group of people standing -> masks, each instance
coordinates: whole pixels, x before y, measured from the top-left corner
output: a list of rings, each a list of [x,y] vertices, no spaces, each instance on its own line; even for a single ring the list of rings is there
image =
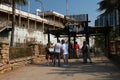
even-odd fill
[[[61,62],[60,64],[61,60],[60,62],[61,58],[64,60],[64,65],[68,65],[69,52],[68,49],[69,48],[68,41],[63,40],[59,41],[61,40],[57,40],[57,43],[53,45],[52,43],[48,43],[46,49],[46,54],[47,64],[48,66],[51,62],[55,67],[56,65],[61,66]],[[79,51],[81,51],[83,56],[83,63],[87,63],[87,60],[88,58],[91,64],[92,62],[89,51],[89,46],[85,40],[83,43],[83,45],[81,49],[80,48],[80,47],[78,43],[76,41],[74,46],[75,50],[75,54],[76,53],[75,55],[77,56],[78,59],[79,57]]]
[[[55,67],[56,65],[61,66],[60,60],[62,57],[64,61],[64,65],[65,63],[67,66],[68,62],[69,55],[68,52],[68,45],[67,40],[65,43],[65,40],[60,40],[62,41],[58,40],[57,41],[57,42],[54,46],[52,43],[48,43],[46,48],[47,54],[46,52],[47,65],[51,64],[50,63],[50,60],[52,60],[52,63]],[[52,46],[51,47],[51,45],[52,45]]]

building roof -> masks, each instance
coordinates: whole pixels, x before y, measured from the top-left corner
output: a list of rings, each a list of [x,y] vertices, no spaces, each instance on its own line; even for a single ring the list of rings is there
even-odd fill
[[[40,23],[45,22],[43,23],[49,25],[54,26],[53,23],[52,23],[48,20],[47,19],[43,19],[43,18],[37,15],[33,14],[20,10],[16,9],[16,15],[19,15],[24,18],[29,18],[30,20],[34,20],[38,22],[42,22]],[[6,5],[0,4],[0,11],[7,13],[13,14],[12,13],[12,8],[11,7]],[[64,15],[60,14],[61,13],[54,12],[52,13],[50,12],[45,14],[52,14],[64,19]],[[58,26],[55,27],[62,28],[64,27],[62,26],[56,25]]]
[[[16,15],[21,15],[21,17],[23,17],[28,18],[29,16],[29,18],[34,20],[34,19],[39,21],[42,22],[42,21],[47,22],[47,20],[42,18],[41,17],[34,14],[29,13],[21,10],[16,9]],[[12,7],[1,4],[0,5],[0,11],[4,12],[8,12],[6,13],[10,12],[12,15]]]
[[[48,16],[53,15],[57,17],[59,17],[63,19],[64,19],[65,16],[64,15],[54,11],[46,11],[45,13],[44,11],[44,16]]]
[[[59,18],[62,18],[64,20],[71,21],[75,21],[73,19],[68,16],[66,16],[55,11],[46,11],[45,13],[44,11],[44,16],[55,16]],[[41,12],[38,14],[42,17],[43,16],[43,12]]]

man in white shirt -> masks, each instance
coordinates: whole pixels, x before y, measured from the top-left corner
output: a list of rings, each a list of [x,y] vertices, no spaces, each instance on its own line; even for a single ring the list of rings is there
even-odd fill
[[[54,67],[56,64],[56,59],[58,59],[58,66],[60,66],[60,55],[62,47],[62,43],[61,45],[60,40],[58,40],[54,47],[54,53],[55,51],[54,56]]]
[[[67,64],[68,64],[68,60],[69,56],[68,51],[68,44],[69,43],[65,42],[65,40],[62,40],[62,45],[63,53],[64,63]]]

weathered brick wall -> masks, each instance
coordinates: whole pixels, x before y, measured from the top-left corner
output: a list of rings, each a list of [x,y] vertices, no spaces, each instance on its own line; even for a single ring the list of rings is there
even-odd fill
[[[0,69],[0,73],[3,73],[8,71],[13,70],[20,67],[24,66],[31,63],[32,61],[32,57],[25,57],[27,58],[22,58],[9,61],[9,63],[7,64],[1,64]]]
[[[8,64],[9,62],[9,43],[6,41],[0,41],[0,59],[1,61],[0,62],[3,64]]]
[[[45,56],[43,55],[39,55],[39,47],[37,43],[31,43],[30,46],[31,47],[34,54],[34,56],[22,58],[16,59],[9,61],[9,45],[7,41],[0,41],[0,73],[3,73],[7,71],[13,70],[19,67],[24,66],[28,64],[34,63],[35,64],[40,64],[45,62]]]
[[[31,43],[30,45],[32,49],[35,56],[34,55],[33,61],[35,64],[39,64],[47,62],[45,60],[45,55],[40,55],[39,46],[39,44],[34,42],[35,43]]]
[[[9,66],[9,43],[6,41],[0,41],[0,72],[3,72],[4,70],[8,71],[6,70],[10,69]]]

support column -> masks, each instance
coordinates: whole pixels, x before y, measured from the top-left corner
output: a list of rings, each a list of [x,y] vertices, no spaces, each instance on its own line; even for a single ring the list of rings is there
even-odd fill
[[[109,37],[109,32],[110,34],[109,28],[108,21],[106,21],[106,25],[104,30],[105,34],[104,32],[105,38],[105,54],[109,59],[110,57],[110,53],[109,50],[110,52],[109,45],[110,44]]]
[[[34,54],[33,63],[39,63],[39,47],[38,43],[34,42],[32,44],[31,42],[29,46],[33,49],[32,50],[33,54]]]
[[[87,22],[85,24],[86,35],[85,35],[87,43],[89,44],[89,33],[88,20],[88,13],[87,15]]]
[[[47,31],[48,37],[48,44],[50,42],[50,38],[49,27],[47,27]]]
[[[68,36],[68,42],[69,46],[68,44],[68,51],[70,55],[70,35],[71,35],[69,30],[69,26],[67,26],[67,30]],[[70,57],[69,56],[69,58],[70,58]]]
[[[76,38],[76,31],[74,34],[74,44],[75,46]],[[74,48],[75,48],[75,47],[74,46]]]
[[[59,35],[55,36],[57,37],[57,42],[59,39]]]

